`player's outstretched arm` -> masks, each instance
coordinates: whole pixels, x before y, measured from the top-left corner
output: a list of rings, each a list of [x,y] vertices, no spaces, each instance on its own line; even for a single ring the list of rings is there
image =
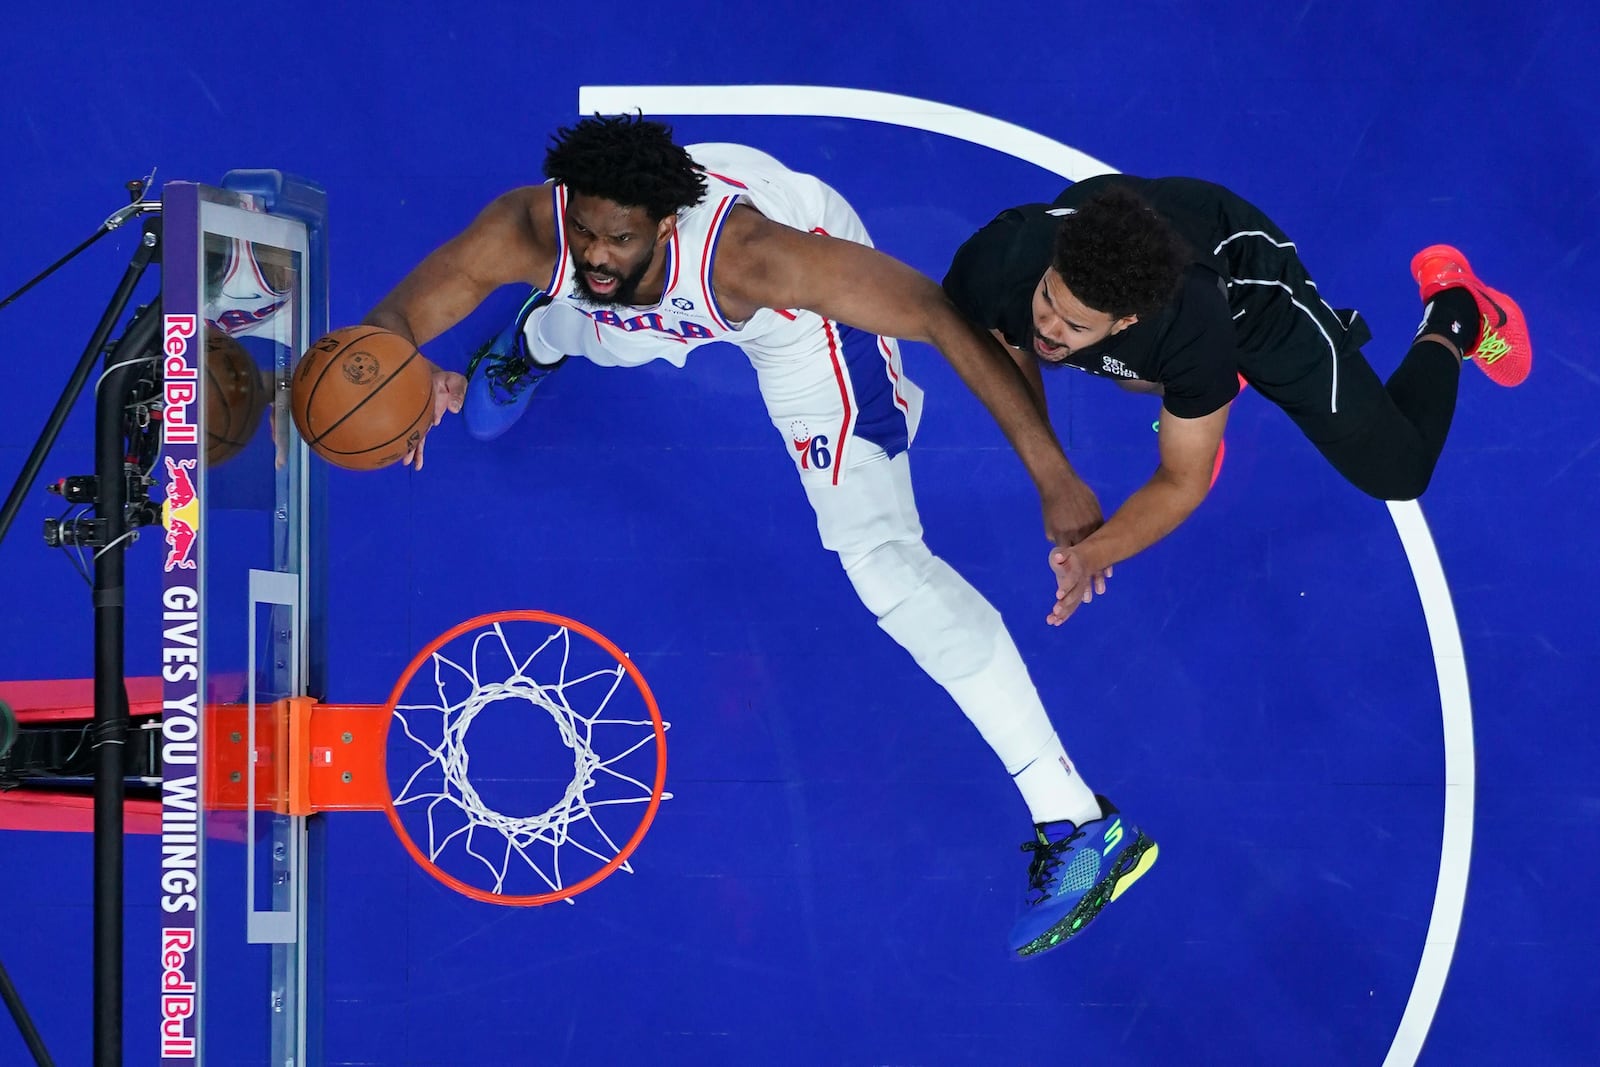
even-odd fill
[[[420,348],[461,321],[497,288],[511,283],[544,284],[553,265],[554,248],[541,249],[540,229],[550,232],[549,220],[540,228],[537,209],[544,204],[543,214],[548,215],[550,197],[537,186],[510,191],[491,202],[466,229],[433,251],[416,266],[369,313],[364,322],[407,336]]]
[[[1058,576],[1058,599],[1049,621],[1058,625],[1080,605],[1105,589],[1090,586],[1091,577],[1134,555],[1171,533],[1195,510],[1209,491],[1217,450],[1222,439],[1231,403],[1203,417],[1184,419],[1163,410],[1159,433],[1160,464],[1148,482],[1134,493],[1106,520],[1105,524],[1069,552],[1077,561],[1059,558],[1069,553],[1054,552],[1050,561]]]
[[[1043,500],[1048,534],[1060,543],[1075,544],[1100,524],[1101,516],[1096,498],[1073,470],[1019,368],[992,337],[966,320],[934,281],[900,261],[864,245],[801,231],[772,222],[750,210],[732,216],[719,246],[714,282],[719,300],[730,314],[742,317],[761,307],[808,310],[882,336],[929,343],[939,350],[991,412],[1033,478]]]
[[[1038,359],[1031,353],[1014,347],[1008,342],[1000,331],[991,329],[989,333],[1018,367],[1028,385],[1033,400],[1040,413],[1041,417],[1048,421],[1048,405]]]
[[[428,255],[370,311],[363,322],[403,335],[419,348],[463,320],[499,286],[520,282],[539,285],[547,279],[554,261],[551,220],[548,195],[536,186],[506,192],[488,205],[467,228]],[[462,374],[444,370],[431,363],[435,397],[433,426],[437,426],[447,412],[459,412],[465,400],[466,381]],[[424,437],[405,458],[405,463],[420,471],[424,460]]]

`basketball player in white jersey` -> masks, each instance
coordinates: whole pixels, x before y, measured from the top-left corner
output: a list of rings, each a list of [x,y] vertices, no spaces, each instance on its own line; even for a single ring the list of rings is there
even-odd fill
[[[515,323],[472,361],[470,386],[459,373],[437,372],[438,414],[465,409],[469,432],[487,440],[514,423],[540,379],[574,355],[613,367],[662,359],[681,366],[692,348],[718,339],[739,345],[753,365],[769,415],[816,514],[823,545],[837,554],[860,597],[885,630],[953,697],[1011,774],[1032,816],[1027,905],[1010,938],[1014,952],[1031,956],[1071,937],[1155,862],[1156,844],[1087,787],[1068,757],[1000,615],[973,587],[925,546],[914,500],[907,452],[921,412],[921,392],[903,374],[896,337],[936,346],[994,414],[1040,489],[1049,534],[1060,543],[1077,543],[1101,522],[1098,503],[1071,468],[1015,365],[991,337],[964,321],[935,282],[873,248],[859,217],[832,188],[751,148],[717,143],[679,148],[666,126],[636,117],[593,117],[557,132],[545,160],[546,184],[514,190],[494,200],[467,229],[427,256],[365,320],[425,343],[460,321],[501,285],[533,287]]]

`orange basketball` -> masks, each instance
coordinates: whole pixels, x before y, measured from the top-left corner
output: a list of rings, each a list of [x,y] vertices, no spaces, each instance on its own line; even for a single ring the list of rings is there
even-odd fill
[[[263,413],[270,398],[268,389],[263,385],[261,370],[246,350],[233,337],[214,329],[208,329],[206,335],[206,351],[205,364],[206,458],[208,466],[215,466],[227,461],[243,450],[261,426]]]
[[[407,338],[374,326],[356,326],[334,330],[313,344],[303,355],[292,377],[291,410],[297,429],[315,453],[332,464],[352,470],[374,470],[397,462],[415,447],[432,422],[433,390],[430,365]]]

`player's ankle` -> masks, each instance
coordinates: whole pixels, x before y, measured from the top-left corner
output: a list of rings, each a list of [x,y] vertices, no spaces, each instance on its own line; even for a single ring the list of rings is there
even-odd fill
[[[1476,300],[1469,289],[1462,286],[1453,286],[1434,293],[1426,303],[1423,322],[1418,331],[1418,341],[1428,336],[1441,340],[1458,353],[1458,357],[1473,350],[1481,327],[1481,317]]]
[[[1413,343],[1413,347],[1430,342],[1440,345],[1453,354],[1459,363],[1464,358],[1464,354],[1459,344],[1451,338],[1439,333],[1427,333],[1417,337]]]

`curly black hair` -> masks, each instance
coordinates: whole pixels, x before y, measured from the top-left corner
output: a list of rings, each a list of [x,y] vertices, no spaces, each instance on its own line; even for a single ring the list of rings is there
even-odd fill
[[[1184,270],[1193,254],[1179,233],[1133,190],[1114,186],[1062,218],[1053,247],[1052,265],[1075,297],[1089,307],[1119,319],[1134,314],[1144,319],[1155,314],[1175,297]]]
[[[706,191],[703,170],[684,149],[674,143],[670,126],[645,119],[640,115],[601,116],[597,114],[554,133],[543,164],[546,176],[581,194],[599,197],[627,207],[641,207],[656,221],[698,202]]]

